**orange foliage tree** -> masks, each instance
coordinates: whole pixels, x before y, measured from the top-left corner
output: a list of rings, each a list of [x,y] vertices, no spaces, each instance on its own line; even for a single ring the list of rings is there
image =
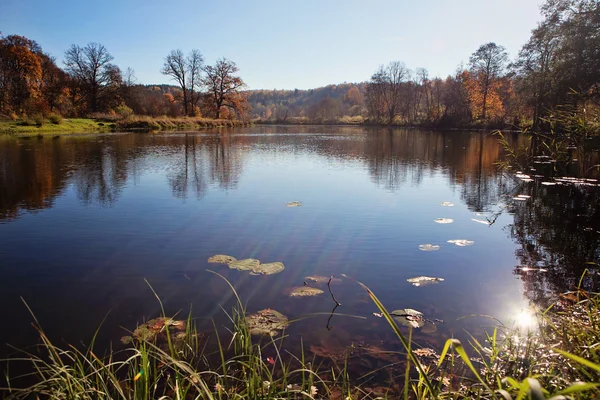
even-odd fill
[[[217,119],[221,118],[226,109],[229,118],[235,115],[243,119],[251,109],[246,96],[241,90],[246,86],[242,79],[235,75],[239,70],[235,63],[232,61],[223,58],[218,60],[215,65],[208,65],[203,68],[206,75],[202,81],[208,92],[205,98],[205,103],[212,115]]]
[[[0,39],[0,112],[10,113],[11,112],[19,113],[24,112],[27,104],[31,99],[36,99],[40,94],[42,71],[40,53],[41,55],[41,49],[37,43],[22,36],[15,35],[11,35]]]

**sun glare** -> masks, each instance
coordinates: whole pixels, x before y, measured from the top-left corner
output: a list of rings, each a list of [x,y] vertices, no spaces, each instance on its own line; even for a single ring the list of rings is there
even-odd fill
[[[515,323],[518,328],[528,330],[532,330],[536,328],[537,324],[537,319],[535,315],[529,310],[522,309],[517,315],[516,313],[516,318]]]

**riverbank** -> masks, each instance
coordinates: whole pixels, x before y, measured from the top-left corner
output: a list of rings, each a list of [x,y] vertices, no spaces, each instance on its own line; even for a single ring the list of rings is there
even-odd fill
[[[445,121],[435,122],[409,123],[405,122],[385,123],[360,116],[343,116],[345,117],[330,119],[312,119],[305,117],[294,117],[283,120],[270,120],[254,119],[252,122],[258,125],[299,125],[350,126],[380,127],[385,128],[417,128],[430,130],[453,131],[451,130],[472,131],[491,131],[498,130],[516,132],[520,132],[526,129],[527,125],[519,126],[497,123],[488,123],[484,125],[481,121],[477,121],[467,124],[456,124]]]
[[[116,347],[104,356],[92,347],[81,349],[69,345],[62,349],[51,342],[36,321],[34,325],[40,335],[42,355],[30,352],[13,359],[12,363],[29,363],[35,368],[34,383],[19,389],[19,378],[8,376],[8,387],[3,389],[8,398],[23,399],[34,397],[84,398],[144,399],[167,398],[216,399],[228,398],[249,399],[347,399],[408,398],[429,399],[456,398],[525,398],[538,399],[554,396],[575,395],[577,399],[591,399],[600,396],[600,363],[598,345],[600,330],[600,296],[580,290],[562,295],[552,307],[538,314],[540,324],[538,330],[512,329],[500,324],[488,332],[487,341],[479,341],[473,337],[466,346],[456,339],[448,339],[442,349],[423,348],[411,339],[412,333],[398,323],[397,310],[390,314],[369,289],[358,283],[369,295],[395,334],[404,351],[386,351],[382,349],[352,345],[338,353],[330,353],[329,359],[321,359],[303,350],[301,354],[290,354],[285,350],[283,330],[294,322],[270,308],[249,317],[241,301],[229,316],[232,326],[227,333],[215,331],[212,335],[197,332],[192,317],[180,321],[163,315],[141,325],[121,340],[125,348]],[[371,357],[377,353],[387,364],[360,377],[350,375],[350,365],[358,358]],[[416,328],[422,316],[408,312],[403,318]],[[375,376],[382,373],[388,377],[381,381]],[[271,335],[256,336],[257,330]]]
[[[53,122],[48,119],[39,119],[28,121],[19,120],[15,121],[0,121],[0,134],[19,136],[36,136],[110,132],[119,131],[136,131],[143,132],[177,130],[199,130],[211,128],[227,128],[248,126],[253,123],[246,121],[188,117],[179,117],[175,118],[165,117],[133,116],[122,118],[114,116],[106,116],[99,118],[70,118],[58,119]]]
[[[58,135],[78,133],[91,133],[108,132],[115,129],[115,123],[105,122],[87,118],[72,118],[68,119],[64,118],[58,123],[53,123],[47,120],[31,121],[0,121],[0,134],[12,135],[19,136]]]

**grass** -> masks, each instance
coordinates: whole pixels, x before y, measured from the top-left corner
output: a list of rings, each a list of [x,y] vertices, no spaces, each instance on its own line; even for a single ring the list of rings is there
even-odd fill
[[[116,121],[116,129],[125,131],[132,130],[148,131],[163,130],[194,130],[210,128],[237,127],[249,125],[251,123],[245,121],[235,120],[216,119],[197,117],[160,117],[138,116],[135,115]]]
[[[40,334],[41,344],[33,350],[5,361],[10,364],[25,363],[31,372],[24,376],[5,376],[8,384],[3,390],[8,399],[42,398],[75,399],[311,399],[321,398],[344,399],[388,398],[421,399],[535,399],[598,398],[600,377],[599,351],[600,317],[600,295],[579,291],[570,293],[552,308],[539,312],[543,322],[538,332],[528,334],[502,326],[496,328],[481,342],[472,336],[465,345],[455,338],[448,339],[440,354],[428,359],[412,340],[412,329],[405,334],[375,294],[364,284],[357,282],[369,295],[382,314],[406,352],[405,372],[400,391],[377,395],[356,384],[348,372],[348,359],[333,368],[306,356],[304,350],[292,355],[283,349],[288,335],[258,338],[251,336],[246,318],[246,308],[230,283],[226,280],[237,299],[237,306],[227,314],[231,326],[225,334],[215,327],[212,346],[196,329],[191,315],[185,321],[177,322],[167,317],[157,294],[163,316],[148,323],[164,322],[154,335],[140,337],[138,327],[127,347],[99,356],[94,349],[94,337],[89,348],[81,350],[74,346],[60,348],[52,343],[36,321],[34,325]],[[274,354],[274,358],[265,358],[265,354]]]
[[[80,133],[104,132],[114,129],[114,124],[94,120],[85,118],[73,118],[69,119],[63,119],[57,124],[47,120],[29,121],[0,121],[0,134],[5,134],[21,136],[48,135]]]
[[[210,128],[237,127],[249,125],[249,122],[234,120],[217,120],[208,118],[182,117],[173,118],[169,117],[155,117],[131,115],[122,118],[114,115],[105,114],[92,115],[95,118],[72,118],[68,119],[50,118],[43,118],[39,117],[34,120],[0,121],[0,134],[4,134],[20,136],[53,135],[80,133],[91,133],[115,131],[150,131],[173,130],[196,130]]]

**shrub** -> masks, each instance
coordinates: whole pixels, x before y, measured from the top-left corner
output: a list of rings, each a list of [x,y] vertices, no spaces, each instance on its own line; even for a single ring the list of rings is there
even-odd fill
[[[123,119],[127,118],[133,115],[133,110],[129,107],[123,104],[116,107],[115,111],[118,116]]]
[[[48,120],[53,124],[57,125],[61,123],[63,119],[61,115],[56,113],[50,113],[48,116]]]
[[[44,117],[41,115],[37,115],[34,117],[35,125],[39,126],[43,126],[45,122]]]

